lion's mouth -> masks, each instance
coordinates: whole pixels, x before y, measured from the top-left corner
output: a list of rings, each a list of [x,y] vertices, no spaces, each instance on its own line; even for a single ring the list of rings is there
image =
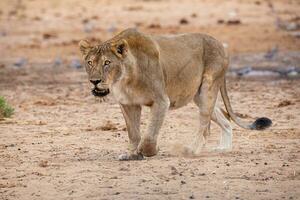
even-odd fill
[[[95,86],[92,90],[92,94],[97,97],[103,97],[109,94],[110,93],[109,89],[100,89],[96,87]]]

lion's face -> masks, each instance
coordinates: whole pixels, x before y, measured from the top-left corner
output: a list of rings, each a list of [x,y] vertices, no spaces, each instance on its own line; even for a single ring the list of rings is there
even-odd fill
[[[84,57],[85,68],[88,75],[89,81],[93,84],[92,95],[99,97],[103,97],[109,94],[110,90],[109,89],[112,85],[119,81],[125,69],[125,63],[128,63],[128,50],[126,46],[126,41],[121,41],[115,45],[110,43],[97,46],[92,46],[86,41],[80,41],[80,50]]]

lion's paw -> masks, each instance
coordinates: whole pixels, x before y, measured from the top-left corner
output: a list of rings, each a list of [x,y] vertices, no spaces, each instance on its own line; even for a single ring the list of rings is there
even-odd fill
[[[125,153],[120,155],[119,154],[118,160],[121,161],[137,160],[143,160],[144,158],[142,154],[131,154]]]
[[[222,146],[220,145],[218,146],[214,148],[213,147],[213,151],[218,152],[224,152],[232,150],[232,147],[230,146]]]
[[[150,157],[156,155],[158,153],[159,149],[156,144],[157,143],[149,142],[143,142],[139,145],[138,149],[138,153],[139,152],[145,156]]]

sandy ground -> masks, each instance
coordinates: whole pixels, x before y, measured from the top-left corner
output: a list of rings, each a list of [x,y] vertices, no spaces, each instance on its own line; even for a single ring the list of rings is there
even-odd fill
[[[299,78],[288,79],[275,77],[249,78],[228,76],[228,89],[234,110],[246,121],[251,121],[258,117],[267,116],[273,120],[273,127],[264,131],[246,131],[234,125],[233,151],[220,153],[209,151],[218,144],[220,129],[213,124],[207,150],[197,157],[189,158],[176,155],[172,149],[179,144],[189,144],[197,130],[197,108],[192,103],[183,108],[168,112],[159,140],[160,151],[158,155],[141,161],[122,162],[117,161],[118,155],[126,150],[128,141],[125,123],[118,105],[110,96],[103,103],[92,96],[84,69],[71,67],[70,62],[74,59],[80,59],[76,42],[83,38],[88,38],[94,41],[103,41],[124,28],[135,26],[146,32],[155,33],[205,32],[211,34],[229,45],[229,49],[233,56],[231,67],[236,68],[252,65],[256,67],[295,67],[299,69],[300,39],[292,35],[298,30],[288,31],[281,27],[297,21],[297,13],[300,9],[299,1],[272,1],[272,6],[266,1],[237,0],[227,1],[214,0],[196,1],[124,0],[121,5],[114,1],[81,1],[77,0],[51,1],[14,1],[2,0],[0,4],[0,95],[5,97],[16,110],[12,118],[0,121],[0,199],[159,199],[300,199],[300,83]],[[267,61],[264,56],[267,51],[278,47],[278,57]],[[142,132],[146,129],[149,109],[143,109]],[[241,24],[229,25],[225,23],[233,18],[241,20]],[[19,67],[13,63],[20,63]]]

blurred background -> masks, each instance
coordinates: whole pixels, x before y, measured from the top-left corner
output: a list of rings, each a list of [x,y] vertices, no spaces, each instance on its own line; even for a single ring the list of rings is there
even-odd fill
[[[300,42],[299,37],[300,21],[299,16],[300,6],[298,0],[231,0],[227,1],[219,0],[190,0],[186,1],[174,0],[125,0],[121,1],[107,0],[91,0],[87,1],[73,0],[53,0],[49,1],[37,0],[1,0],[0,5],[0,48],[2,59],[25,57],[30,59],[64,57],[71,55],[78,55],[77,43],[80,39],[87,38],[93,41],[104,41],[125,28],[136,27],[140,30],[149,33],[159,33],[166,34],[170,33],[201,32],[210,34],[228,45],[231,53],[258,52],[264,52],[276,47],[281,51],[294,50],[299,50]]]
[[[165,199],[295,199],[299,198],[300,162],[299,150],[300,134],[300,0],[294,0],[35,0],[0,0],[0,199],[75,199]],[[170,112],[161,131],[159,155],[141,162],[116,162],[118,155],[126,150],[128,141],[125,123],[118,105],[111,97],[103,100],[95,99],[92,95],[77,43],[82,39],[88,39],[94,44],[101,43],[128,27],[134,27],[146,33],[163,34],[194,32],[206,33],[220,40],[228,49],[231,55],[231,60],[227,86],[234,111],[246,121],[252,121],[259,117],[267,116],[273,120],[273,125],[270,129],[260,132],[244,130],[233,125],[233,151],[228,153],[213,153],[207,152],[197,158],[180,158],[172,150],[172,141],[189,144],[198,127],[198,116],[197,109],[192,103],[181,109]],[[213,123],[210,137],[207,146],[214,149],[218,143],[220,130]],[[148,110],[144,109],[141,127],[143,133],[146,129]]]

